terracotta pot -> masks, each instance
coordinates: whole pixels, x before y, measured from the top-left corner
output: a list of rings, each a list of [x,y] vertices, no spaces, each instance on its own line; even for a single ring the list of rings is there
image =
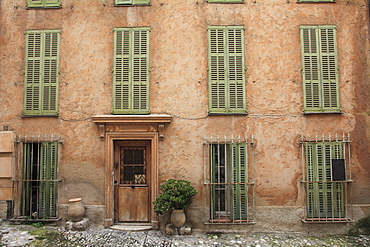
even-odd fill
[[[69,200],[68,215],[70,220],[74,222],[77,222],[82,220],[85,212],[85,209],[83,205],[82,204],[81,198],[74,198]]]
[[[178,228],[184,225],[186,221],[186,217],[183,209],[179,209],[181,210],[173,210],[170,218],[172,225],[173,225]]]

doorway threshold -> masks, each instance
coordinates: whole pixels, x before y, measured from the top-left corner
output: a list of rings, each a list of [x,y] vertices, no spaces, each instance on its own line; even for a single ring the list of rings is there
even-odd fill
[[[117,222],[113,224],[115,225],[110,226],[110,229],[122,231],[146,231],[151,230],[153,229],[151,225],[151,223],[117,223]]]

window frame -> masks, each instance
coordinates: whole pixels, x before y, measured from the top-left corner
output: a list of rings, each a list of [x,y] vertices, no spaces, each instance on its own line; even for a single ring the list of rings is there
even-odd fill
[[[341,113],[342,111],[340,107],[339,76],[338,56],[337,37],[336,33],[337,27],[334,25],[301,25],[300,30],[302,72],[303,95],[304,103],[304,114],[321,113]]]
[[[61,6],[61,0],[39,0],[35,1],[31,0],[27,0],[27,8],[60,8]]]
[[[250,151],[250,147],[253,143],[253,139],[252,142],[215,142],[205,143],[205,154],[208,158],[207,173],[208,180],[205,183],[208,188],[208,197],[207,201],[209,205],[209,218],[205,220],[205,224],[249,224],[254,223],[251,217],[253,205],[253,199],[250,203],[250,193],[254,194],[253,169],[253,163],[250,164],[249,155]],[[221,195],[220,191],[225,191],[223,202],[224,208],[218,207],[220,199],[216,195]],[[224,174],[220,169],[220,164],[225,165]],[[221,157],[224,157],[223,162]]]
[[[22,114],[24,116],[56,116],[59,114],[58,109],[59,81],[60,40],[61,32],[60,30],[34,30],[30,31],[26,31],[25,76],[24,87],[24,106]]]
[[[244,26],[208,26],[208,72],[209,114],[247,114],[246,103],[245,55],[244,34]]]
[[[58,216],[58,198],[59,194],[58,189],[58,182],[60,181],[58,178],[58,161],[59,151],[58,142],[23,142],[23,154],[21,184],[21,193],[20,210],[21,218],[37,219],[44,220],[55,220]],[[33,174],[36,168],[37,174]],[[36,195],[32,195],[34,191]]]
[[[136,27],[134,28],[114,28],[114,53],[113,76],[113,91],[112,114],[149,114],[150,112],[149,88],[150,80],[149,74],[150,50],[150,27]],[[136,53],[137,51],[141,54]]]

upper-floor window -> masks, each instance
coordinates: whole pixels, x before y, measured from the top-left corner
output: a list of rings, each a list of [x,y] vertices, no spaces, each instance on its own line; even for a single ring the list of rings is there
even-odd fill
[[[302,64],[303,69],[302,72],[304,95],[304,109],[305,113],[332,112],[341,112],[339,101],[339,89],[338,70],[337,52],[336,31],[336,27],[331,25],[319,25],[315,26],[300,26],[301,40]]]
[[[115,4],[118,5],[146,5],[150,4],[150,0],[115,0]]]
[[[27,7],[31,7],[29,8],[36,7],[40,7],[44,8],[51,7],[60,7],[61,5],[60,0],[28,0],[27,5]]]
[[[60,30],[42,30],[40,31],[26,31],[26,54],[25,77],[24,108],[23,115],[58,115],[58,87],[59,65]]]
[[[114,69],[113,82],[114,86],[113,95],[113,114],[149,114],[149,28],[144,27],[142,28],[116,28],[114,31]]]
[[[208,28],[208,40],[209,44],[208,51],[208,64],[209,98],[209,113],[246,113],[245,73],[244,50],[244,28],[241,26],[212,26]]]

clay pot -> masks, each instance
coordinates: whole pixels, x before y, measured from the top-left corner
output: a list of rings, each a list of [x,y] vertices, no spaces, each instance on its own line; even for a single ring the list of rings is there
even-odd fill
[[[74,198],[69,200],[68,215],[70,220],[74,222],[77,222],[82,220],[85,212],[85,209],[83,205],[82,204],[81,198]]]
[[[170,219],[173,226],[178,227],[178,228],[183,226],[184,225],[186,221],[186,217],[183,209],[179,209],[181,210],[173,210]]]

